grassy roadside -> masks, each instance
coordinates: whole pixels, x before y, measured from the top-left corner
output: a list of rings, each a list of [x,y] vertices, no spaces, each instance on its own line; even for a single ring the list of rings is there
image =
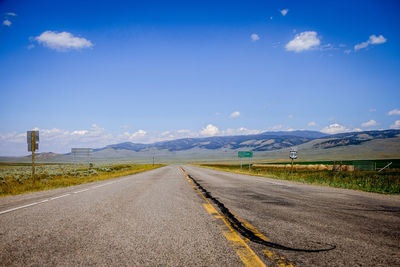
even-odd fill
[[[87,169],[83,168],[78,169],[76,177],[74,175],[72,166],[66,167],[61,167],[62,171],[54,169],[54,166],[43,166],[33,181],[30,175],[30,167],[21,167],[17,168],[3,167],[3,171],[0,174],[0,197],[21,194],[30,192],[46,190],[98,181],[134,174],[158,168],[165,165],[137,164],[119,164],[117,165],[107,165],[91,169],[89,177],[87,174]]]
[[[313,170],[301,169],[293,170],[293,172],[289,169],[269,167],[253,167],[250,171],[246,168],[240,169],[239,165],[206,164],[205,164],[197,165],[196,166],[235,173],[272,178],[299,182],[312,184],[323,185],[334,187],[352,189],[370,192],[389,194],[396,194],[400,193],[400,170],[397,169],[380,172],[371,171],[337,172],[325,170]]]

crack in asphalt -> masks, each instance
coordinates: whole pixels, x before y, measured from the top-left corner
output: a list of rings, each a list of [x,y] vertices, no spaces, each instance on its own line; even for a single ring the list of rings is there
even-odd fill
[[[234,229],[238,232],[244,237],[248,239],[253,242],[269,247],[282,250],[301,252],[313,253],[324,252],[332,250],[336,248],[336,245],[331,245],[331,248],[315,249],[308,249],[294,248],[267,241],[263,239],[258,236],[252,231],[242,224],[242,222],[237,219],[223,203],[211,195],[211,193],[198,183],[191,175],[187,174],[188,176],[198,188],[202,192],[206,198],[210,199],[215,205],[217,205],[221,212],[229,222],[233,229]]]

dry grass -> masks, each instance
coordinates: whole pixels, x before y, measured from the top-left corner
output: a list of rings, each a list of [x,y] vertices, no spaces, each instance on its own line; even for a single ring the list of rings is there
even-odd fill
[[[253,167],[250,171],[245,167],[241,170],[239,165],[206,164],[198,165],[199,166],[219,170],[243,174],[279,179],[288,180],[306,183],[324,185],[341,188],[345,188],[371,192],[390,194],[396,194],[400,193],[400,169],[391,169],[383,172],[369,171],[353,171],[355,172],[321,170],[299,169],[291,171],[291,168],[278,168],[263,166]]]
[[[128,164],[106,165],[99,167],[92,168],[88,177],[87,174],[87,169],[81,166],[77,169],[77,176],[74,176],[73,165],[42,165],[36,168],[35,180],[31,178],[31,168],[29,165],[19,166],[14,165],[8,166],[2,165],[0,169],[0,197],[11,195],[15,195],[29,192],[47,190],[57,188],[64,187],[108,179],[123,176],[130,175],[165,166],[163,165],[157,165],[153,166],[149,164]]]

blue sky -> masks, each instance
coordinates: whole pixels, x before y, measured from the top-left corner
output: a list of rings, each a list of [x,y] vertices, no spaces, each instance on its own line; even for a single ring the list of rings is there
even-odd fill
[[[123,141],[148,142],[186,137],[256,133],[267,130],[309,129],[333,133],[358,130],[400,128],[400,21],[399,17],[400,5],[398,1],[170,1],[61,1],[0,1],[0,52],[0,155],[20,155],[26,153],[25,131],[36,128],[41,131],[41,151],[68,152],[71,146],[85,145],[95,147]]]

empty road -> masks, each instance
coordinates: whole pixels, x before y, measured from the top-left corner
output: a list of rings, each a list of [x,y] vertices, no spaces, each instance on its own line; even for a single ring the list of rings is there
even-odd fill
[[[383,195],[295,183],[285,181],[228,173],[190,166],[168,166],[151,171],[105,181],[71,187],[16,196],[0,198],[0,266],[36,265],[106,265],[153,266],[157,265],[176,266],[345,266],[357,265],[366,266],[400,265],[400,197]]]

